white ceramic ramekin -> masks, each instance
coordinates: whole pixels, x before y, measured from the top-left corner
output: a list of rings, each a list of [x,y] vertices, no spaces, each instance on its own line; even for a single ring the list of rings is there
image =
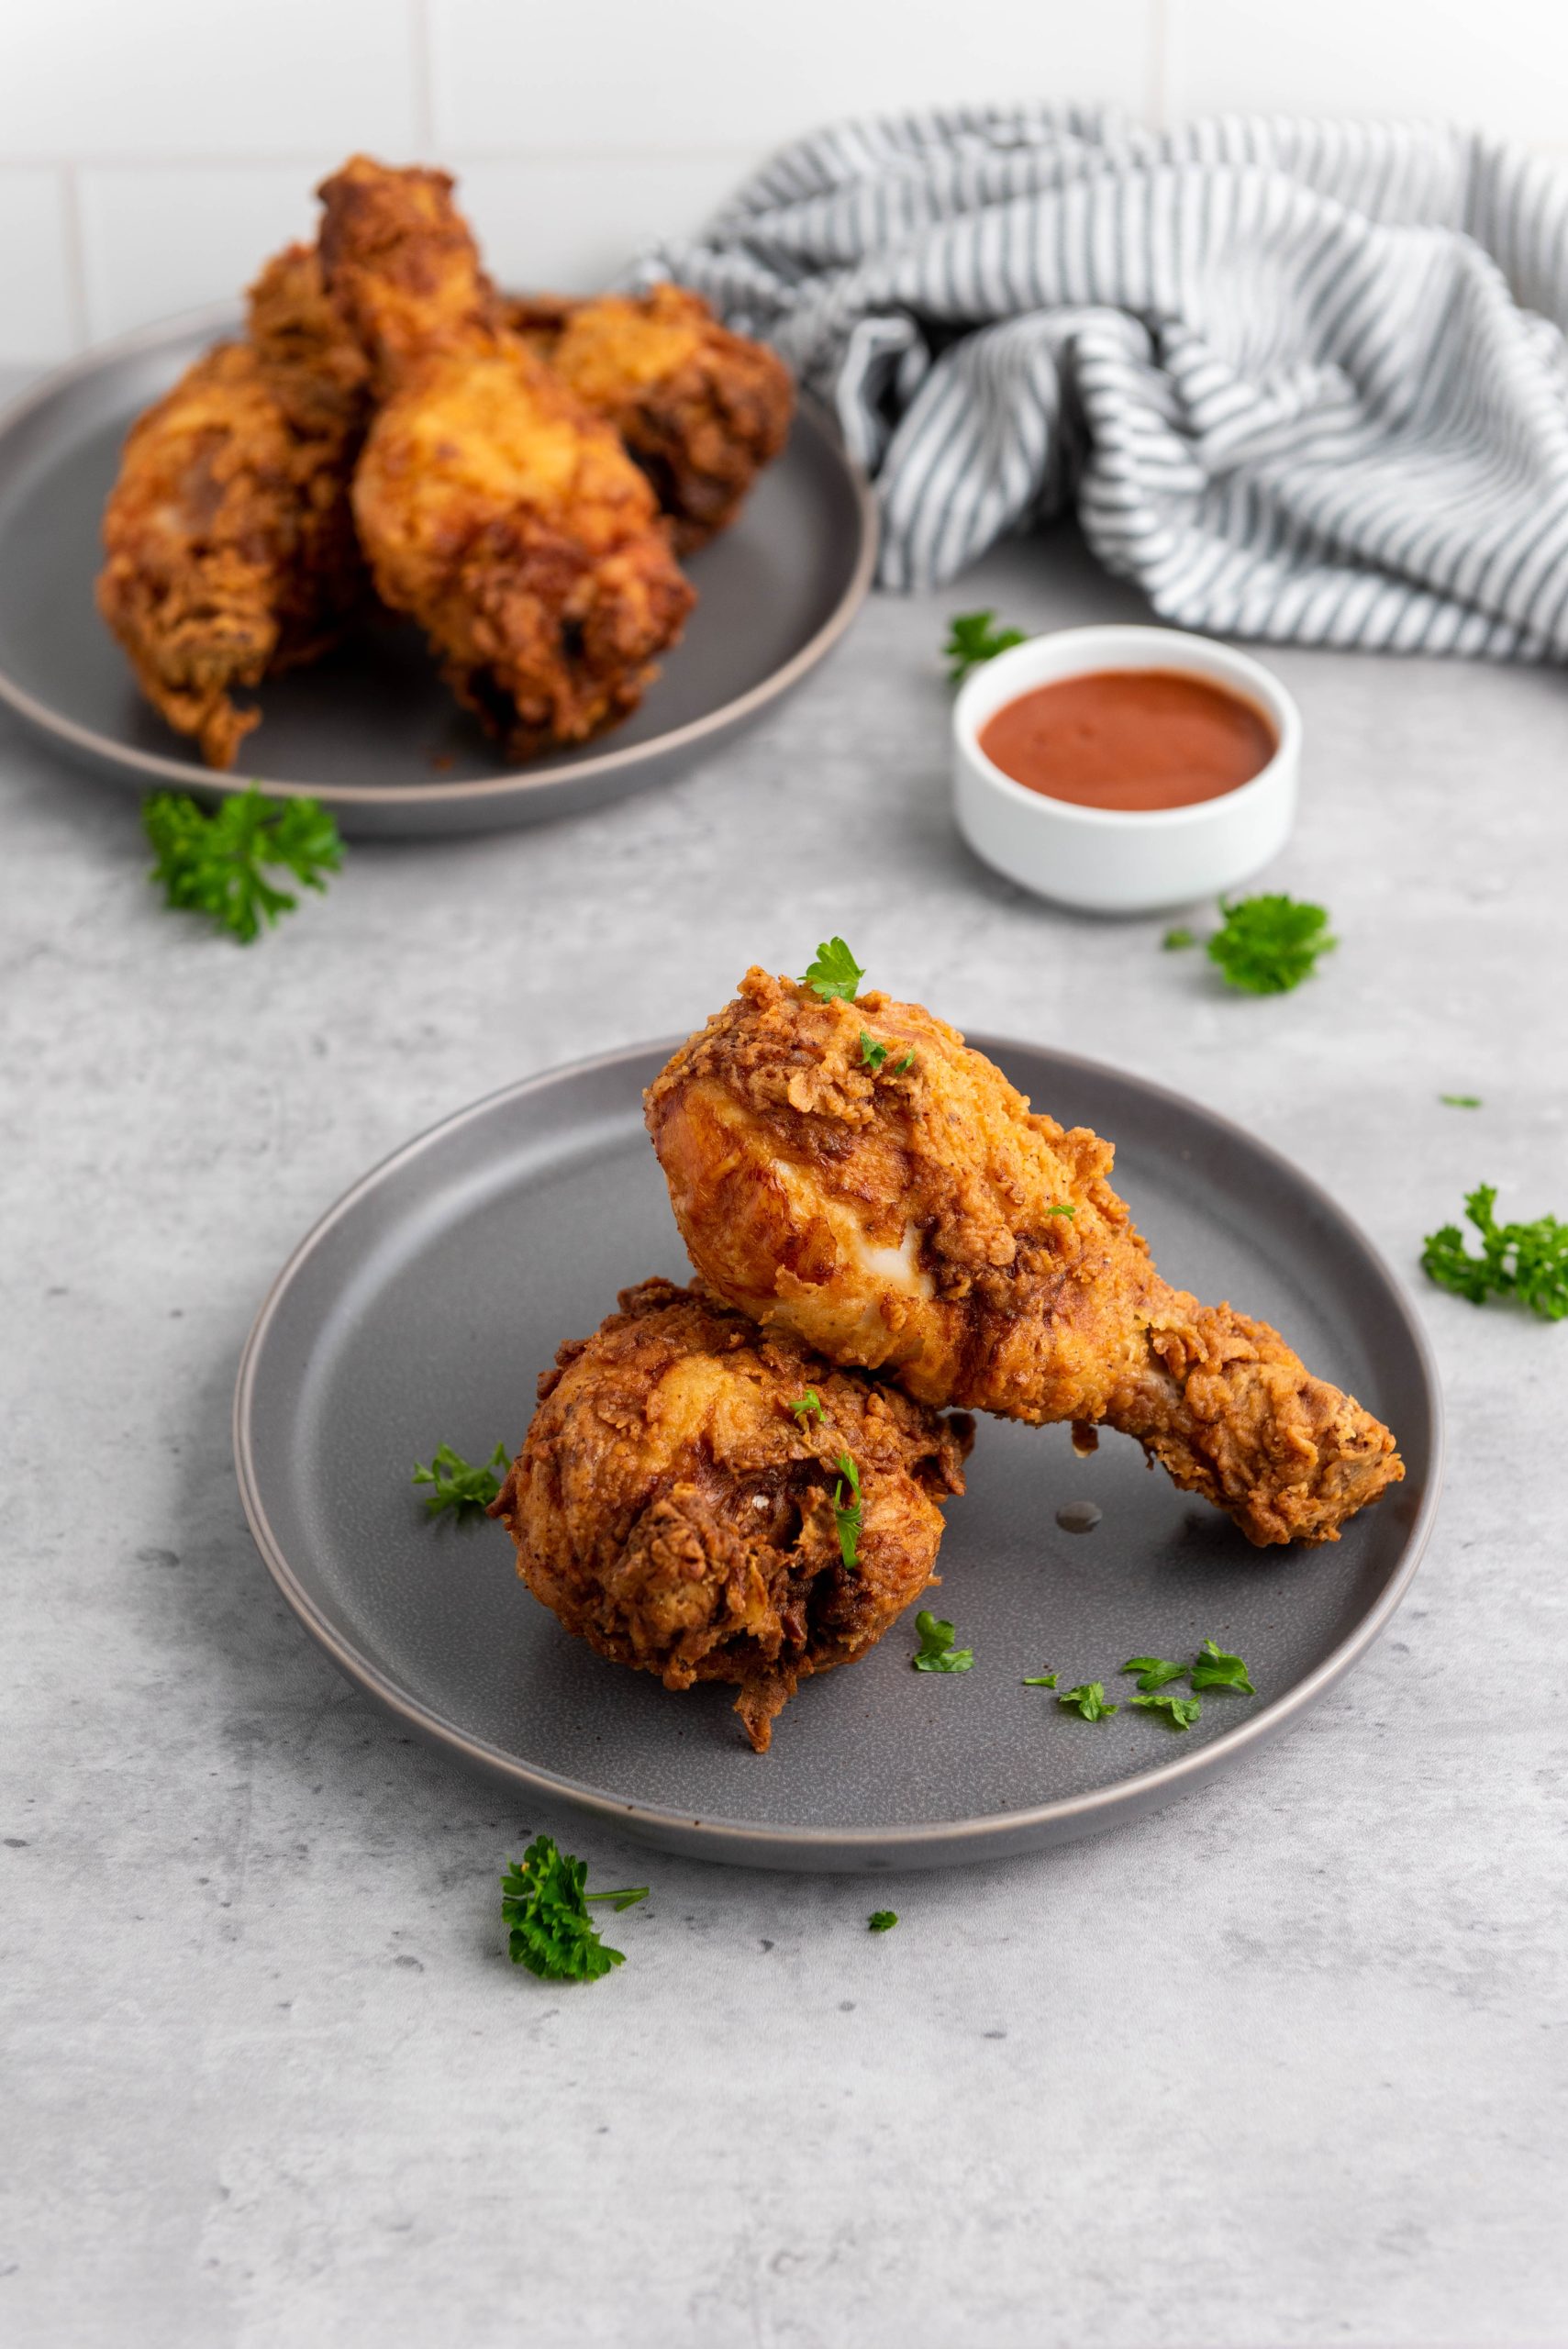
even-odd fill
[[[1293,827],[1297,788],[1302,721],[1293,698],[1262,664],[1211,638],[1162,629],[1106,625],[1047,633],[1010,649],[973,671],[958,695],[953,712],[955,813],[963,837],[985,862],[1042,896],[1082,909],[1108,914],[1146,913],[1220,895],[1256,872],[1282,849]],[[1248,699],[1266,715],[1278,740],[1274,756],[1253,780],[1218,798],[1171,809],[1139,812],[1100,809],[1047,797],[1015,782],[980,751],[979,733],[1000,707],[1037,686],[1091,672],[1151,669],[1193,673]]]

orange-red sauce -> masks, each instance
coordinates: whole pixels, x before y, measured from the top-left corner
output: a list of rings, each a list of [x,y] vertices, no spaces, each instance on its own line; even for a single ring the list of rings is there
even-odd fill
[[[980,748],[1006,775],[1034,792],[1074,804],[1123,811],[1168,809],[1209,800],[1230,792],[1255,777],[1274,755],[1278,742],[1272,725],[1255,706],[1224,688],[1190,674],[1155,670],[1093,672],[1048,684],[1009,701],[986,722],[979,736]]]

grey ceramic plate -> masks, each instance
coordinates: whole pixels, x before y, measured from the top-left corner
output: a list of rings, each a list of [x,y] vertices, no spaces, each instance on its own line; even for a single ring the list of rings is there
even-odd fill
[[[906,1625],[861,1663],[807,1683],[780,1718],[769,1756],[752,1755],[718,1687],[675,1696],[573,1641],[516,1579],[510,1542],[499,1527],[428,1522],[408,1478],[442,1440],[474,1458],[521,1441],[539,1374],[563,1339],[587,1334],[630,1281],[688,1271],[640,1115],[640,1094],[673,1046],[649,1045],[517,1085],[445,1122],[391,1157],[331,1209],[286,1265],[261,1311],[239,1369],[235,1430],[241,1497],[263,1558],[301,1620],[345,1672],[403,1720],[516,1787],[573,1807],[661,1845],[736,1863],[834,1869],[945,1864],[1048,1846],[1164,1804],[1297,1718],[1362,1653],[1392,1614],[1417,1567],[1437,1506],[1440,1447],[1440,1396],[1427,1343],[1386,1266],[1330,1197],[1243,1131],[1170,1093],[1084,1060],[983,1037],[975,1040],[1039,1105],[1115,1140],[1118,1180],[1166,1275],[1278,1322],[1315,1368],[1351,1390],[1397,1432],[1408,1479],[1323,1550],[1255,1552],[1219,1514],[1180,1495],[1129,1442],[1112,1435],[1080,1463],[1065,1431],[982,1423],[964,1498],[949,1508],[940,1603],[978,1660],[967,1676],[917,1675]],[[1184,1735],[1136,1710],[1089,1726],[1019,1680],[1042,1667],[1112,1685],[1129,1654],[1190,1653],[1207,1636],[1247,1657],[1257,1697],[1214,1696]],[[1057,1510],[1090,1499],[1103,1513],[1091,1533],[1061,1531]]]
[[[822,412],[804,402],[784,456],[762,476],[737,525],[687,564],[700,598],[684,638],[633,718],[600,741],[507,770],[475,722],[454,705],[412,626],[379,617],[321,663],[268,683],[258,698],[264,713],[234,778],[216,777],[139,697],[122,653],[95,612],[92,587],[101,562],[100,519],[128,426],[203,350],[239,322],[220,310],[151,329],[88,355],[36,389],[0,420],[0,696],[62,752],[136,788],[237,789],[258,778],[271,794],[317,796],[351,834],[430,834],[509,826],[594,807],[682,773],[795,685],[838,641],[865,596],[875,555],[875,506]]]

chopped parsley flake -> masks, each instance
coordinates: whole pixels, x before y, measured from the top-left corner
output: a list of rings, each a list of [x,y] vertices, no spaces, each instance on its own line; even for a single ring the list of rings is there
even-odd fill
[[[929,1610],[922,1609],[916,1616],[916,1628],[919,1642],[918,1650],[912,1661],[914,1669],[925,1673],[951,1674],[967,1672],[973,1667],[974,1660],[973,1650],[953,1648],[954,1627],[951,1621],[936,1618]]]
[[[473,1465],[445,1442],[437,1448],[430,1467],[416,1464],[412,1480],[416,1486],[429,1485],[436,1489],[425,1498],[426,1512],[433,1518],[450,1509],[459,1521],[485,1510],[499,1494],[502,1480],[495,1472],[505,1472],[510,1464],[506,1445],[499,1443],[487,1464]]]
[[[1195,1691],[1208,1688],[1251,1694],[1255,1693],[1246,1664],[1239,1655],[1220,1650],[1212,1640],[1206,1640],[1189,1672],[1190,1683]]]
[[[1095,1721],[1106,1718],[1120,1709],[1118,1705],[1106,1703],[1103,1683],[1094,1681],[1060,1693],[1056,1700],[1063,1709],[1075,1709],[1085,1721]]]

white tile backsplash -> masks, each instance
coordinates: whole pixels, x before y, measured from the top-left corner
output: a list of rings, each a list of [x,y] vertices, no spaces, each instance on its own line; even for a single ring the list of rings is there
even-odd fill
[[[65,173],[58,170],[0,168],[0,363],[62,360],[78,346],[81,325],[76,307],[75,278],[69,222],[70,190]]]
[[[493,276],[506,287],[576,292],[605,285],[643,247],[658,239],[694,230],[763,154],[761,149],[751,154],[660,157],[607,155],[598,160],[544,158],[478,161],[459,167],[459,196],[475,228]]]
[[[1154,0],[598,0],[590,12],[550,0],[428,0],[436,137],[444,150],[695,149],[775,144],[828,116],[929,104],[1032,95],[1113,101],[1140,112],[1150,102]]]
[[[0,360],[45,362],[95,339],[209,299],[235,298],[264,256],[312,221],[311,184],[357,145],[396,160],[443,160],[458,172],[498,276],[571,288],[602,281],[650,239],[692,228],[765,150],[812,124],[856,111],[1029,94],[1112,102],[1156,120],[1218,109],[1447,115],[1560,150],[1568,142],[1568,0],[596,0],[591,8],[549,0],[0,0]]]
[[[416,0],[5,0],[0,8],[0,161],[49,158],[130,159],[275,157],[359,145],[407,150],[419,130]]]
[[[1310,114],[1451,117],[1535,143],[1560,146],[1568,137],[1568,6],[1560,0],[1166,0],[1166,106],[1173,120],[1193,114],[1257,108]]]
[[[95,341],[149,321],[216,301],[239,304],[245,289],[269,255],[294,239],[313,236],[318,210],[311,190],[339,159],[334,155],[313,163],[125,165],[84,168],[79,177],[87,331]]]

